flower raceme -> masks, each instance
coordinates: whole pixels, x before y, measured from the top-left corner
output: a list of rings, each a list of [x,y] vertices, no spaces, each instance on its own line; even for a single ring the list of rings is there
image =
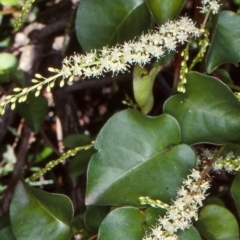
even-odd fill
[[[211,186],[207,180],[202,180],[200,172],[194,169],[193,169],[192,173],[183,181],[183,185],[179,190],[178,188],[177,197],[173,204],[169,206],[166,204],[161,203],[160,205],[167,209],[166,215],[163,217],[159,217],[157,226],[153,227],[151,233],[143,238],[143,240],[178,240],[176,233],[179,229],[183,230],[189,228],[192,224],[192,218],[197,219],[198,215],[198,209],[202,206],[202,202],[205,198],[207,189]],[[146,204],[146,201],[141,203]],[[158,199],[156,202],[160,202]],[[155,206],[160,204],[154,204]]]
[[[132,41],[126,42],[122,45],[117,45],[111,48],[105,47],[101,50],[97,51],[95,50],[84,55],[77,54],[63,60],[62,70],[60,70],[49,68],[50,71],[55,72],[55,75],[49,78],[45,78],[38,74],[35,75],[36,79],[31,80],[35,85],[22,89],[18,87],[12,90],[16,93],[8,96],[0,102],[0,115],[4,114],[6,105],[9,103],[11,104],[11,109],[15,109],[16,102],[24,102],[27,98],[28,93],[35,90],[35,96],[38,96],[44,85],[47,85],[46,91],[51,91],[51,88],[54,86],[56,79],[61,78],[60,87],[62,87],[66,81],[70,83],[76,75],[81,78],[99,77],[103,75],[107,72],[111,72],[116,75],[120,72],[126,72],[131,65],[138,65],[142,66],[149,62],[153,58],[159,59],[163,57],[166,52],[172,51],[176,51],[177,45],[186,43],[193,37],[199,37],[202,33],[201,29],[196,28],[192,20],[186,17],[182,17],[176,21],[170,21],[159,27],[157,30],[144,34]]]
[[[157,30],[153,31],[141,36],[135,40],[128,42],[126,42],[122,45],[118,45],[112,48],[103,47],[99,55],[96,50],[84,55],[75,54],[69,58],[64,59],[61,72],[62,72],[64,78],[68,78],[73,76],[86,77],[98,77],[107,72],[113,72],[113,74],[127,71],[129,66],[133,64],[137,64],[142,66],[149,62],[153,58],[159,59],[164,56],[165,53],[171,51],[176,51],[177,44],[183,44],[188,41],[192,37],[198,37],[201,33],[201,31],[195,27],[193,21],[186,17],[182,17],[177,21],[170,21],[163,25]]]

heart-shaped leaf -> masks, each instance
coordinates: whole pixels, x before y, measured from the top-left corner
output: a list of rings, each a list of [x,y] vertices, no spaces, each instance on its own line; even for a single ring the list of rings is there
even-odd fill
[[[78,40],[82,47],[85,51],[89,51],[93,49],[100,49],[104,46],[113,46],[117,44],[117,43],[121,44],[125,41],[131,40],[137,36],[142,34],[142,32],[147,30],[150,26],[151,22],[151,16],[144,0],[103,0],[82,0],[78,7],[76,19],[76,32]]]
[[[195,154],[189,146],[183,144],[174,146],[180,142],[180,130],[177,121],[172,117],[166,114],[154,118],[145,116],[134,110],[125,110],[114,115],[106,124],[102,129],[95,143],[95,147],[98,151],[92,158],[89,164],[87,178],[86,205],[94,204],[107,205],[124,205],[141,206],[139,200],[140,196],[148,196],[154,199],[160,199],[164,202],[168,202],[176,196],[176,189],[182,184],[182,180],[189,172],[189,170],[195,166]]]
[[[160,0],[162,1],[156,0],[146,0],[147,4],[152,15],[155,21],[160,25],[170,20],[173,20],[178,17],[178,16],[182,9],[185,4],[186,0]]]
[[[224,63],[232,63],[237,66],[240,59],[240,46],[239,42],[240,34],[240,27],[239,29],[240,22],[240,18],[239,14],[229,11],[222,11],[219,16],[216,27],[207,56],[206,63],[206,69],[208,73],[211,73],[215,68]]]
[[[71,239],[71,223],[73,215],[73,207],[71,202],[69,198],[64,195],[54,194],[48,193],[34,188],[29,186],[21,181],[20,180],[16,187],[10,208],[10,216],[12,227],[14,234],[18,240],[48,239],[52,239],[65,240]]]
[[[42,96],[35,97],[33,93],[30,93],[27,99],[27,101],[19,104],[17,104],[17,110],[20,115],[24,118],[28,126],[36,133],[38,132],[42,125],[44,121],[46,115],[48,111],[48,104],[46,99]]]
[[[193,144],[203,142],[217,144],[223,144],[231,142],[240,142],[240,103],[228,87],[216,79],[196,72],[190,72],[186,75],[187,81],[186,86],[186,92],[183,94],[179,94],[172,97],[167,100],[164,105],[164,112],[169,114],[176,118],[181,128],[182,138],[182,143]]]
[[[234,216],[230,211],[223,207],[216,205],[207,205],[201,209],[199,216],[199,220],[196,222],[196,226],[200,233],[208,240],[237,240],[239,237],[239,229],[238,224]]]
[[[140,210],[136,208],[130,207],[122,207],[124,208],[119,208],[112,211],[103,221],[99,229],[98,238],[98,240],[111,240],[115,239],[115,240],[119,239],[136,240],[142,239],[144,235],[143,226],[143,225],[145,218],[144,214],[140,212]]]

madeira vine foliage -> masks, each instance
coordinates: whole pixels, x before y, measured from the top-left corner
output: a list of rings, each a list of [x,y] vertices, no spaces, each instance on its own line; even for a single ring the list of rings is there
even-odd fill
[[[75,26],[76,35],[85,53],[76,53],[63,59],[61,69],[49,66],[50,78],[36,72],[31,86],[25,86],[15,83],[10,94],[1,94],[0,114],[5,116],[11,111],[17,111],[36,134],[39,130],[42,120],[36,124],[29,116],[33,108],[38,108],[38,104],[47,104],[44,98],[48,93],[54,93],[56,86],[62,88],[95,78],[101,81],[103,77],[109,76],[113,79],[124,73],[133,73],[132,90],[137,109],[125,109],[114,113],[101,128],[95,139],[86,135],[72,135],[64,140],[65,147],[69,149],[64,152],[57,152],[59,156],[56,160],[48,160],[29,175],[30,153],[23,171],[18,171],[19,179],[14,187],[9,210],[0,224],[0,239],[15,240],[49,239],[58,240],[78,239],[119,240],[186,240],[239,240],[240,197],[240,120],[239,83],[234,77],[229,66],[235,65],[235,71],[239,72],[240,51],[239,38],[240,17],[238,12],[229,11],[226,4],[218,0],[202,0],[201,5],[197,5],[198,1],[174,0],[117,0],[111,1],[91,0],[82,0],[77,7]],[[171,90],[172,96],[166,98],[160,111],[153,111],[159,104],[156,97],[156,81],[163,78],[165,69],[173,70],[164,82]],[[61,187],[62,178],[57,178],[54,171],[56,166],[63,166],[69,173],[73,191],[64,192]],[[76,201],[72,193],[86,174],[86,182],[84,200],[80,210],[75,207]],[[14,26],[17,31],[22,26],[24,17],[34,1],[25,1],[25,3]],[[46,177],[54,184],[55,190],[41,186]],[[0,78],[12,75],[10,68],[2,72],[0,63]],[[235,8],[240,8],[240,2],[228,0]],[[188,4],[196,13],[188,16]],[[41,189],[32,187],[40,182]],[[95,20],[99,17],[103,22]],[[26,108],[21,110],[24,103]]]

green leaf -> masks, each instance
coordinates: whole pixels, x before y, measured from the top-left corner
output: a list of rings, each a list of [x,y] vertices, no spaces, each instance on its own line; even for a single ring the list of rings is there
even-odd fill
[[[9,227],[6,227],[0,230],[0,239],[3,240],[17,240],[14,235],[12,230],[11,226],[7,226]]]
[[[227,71],[224,69],[219,68],[214,71],[214,72],[220,80],[226,84],[234,84],[234,83],[229,74],[228,71]]]
[[[76,32],[78,40],[82,47],[85,51],[89,51],[93,49],[100,49],[104,46],[113,46],[117,44],[117,43],[121,44],[125,41],[131,40],[137,36],[142,34],[142,32],[147,30],[150,26],[151,22],[151,17],[145,2],[144,0],[103,0],[82,0],[78,7],[76,19]]]
[[[108,215],[103,221],[100,227],[99,232],[98,239],[96,240],[119,240],[123,239],[132,240],[137,240],[141,239],[144,235],[143,227],[142,226],[144,222],[145,218],[144,214],[141,213],[139,209],[131,207],[122,207],[124,208],[119,208],[114,210],[108,214]]]
[[[4,6],[20,6],[24,4],[19,0],[1,0],[0,3]]]
[[[77,134],[73,134],[69,135],[63,139],[64,146],[68,148],[75,148],[81,146],[87,145],[87,144],[91,143],[92,139],[90,137],[83,134],[75,133]]]
[[[137,103],[141,110],[144,114],[148,114],[151,110],[153,106],[154,102],[153,94],[152,92],[154,81],[157,75],[161,69],[161,67],[153,67],[150,72],[145,68],[139,67],[141,66],[136,65],[134,68],[133,75],[133,86],[134,96]]]
[[[240,59],[240,46],[239,42],[240,34],[240,27],[239,29],[240,21],[240,15],[230,11],[224,11],[220,13],[215,30],[207,56],[206,63],[206,67],[207,73],[210,73],[216,68],[220,65],[226,63],[231,63],[237,66]]]
[[[24,118],[28,126],[36,133],[39,131],[44,121],[46,115],[48,111],[48,103],[46,99],[42,96],[41,95],[37,97],[32,93],[29,93],[29,95],[26,102],[21,103],[17,104],[17,110],[20,115]]]
[[[198,231],[192,226],[190,228],[183,230],[179,230],[177,233],[177,234],[179,238],[179,240],[202,240],[202,239]]]
[[[92,156],[96,151],[93,147],[89,148],[90,149],[80,151],[75,155],[71,161],[68,169],[69,173],[70,176],[74,184],[77,183],[77,177],[85,173],[86,173],[89,161]]]
[[[72,231],[74,235],[77,234],[81,233],[81,236],[83,240],[90,239],[92,235],[86,228],[84,221],[83,214],[79,214],[81,215],[78,215],[73,218],[72,225]]]
[[[223,156],[227,155],[229,152],[234,152],[232,153],[236,156],[240,156],[240,146],[239,144],[235,144],[229,143],[231,144],[227,144],[225,148],[223,150],[221,154]]]
[[[175,20],[173,19],[177,18],[186,2],[186,0],[160,0],[162,1],[156,0],[146,0],[147,4],[152,15],[157,24],[160,25],[170,20]]]
[[[20,180],[16,187],[11,204],[10,209],[10,217],[14,234],[18,240],[48,239],[66,240],[71,238],[71,223],[73,215],[73,207],[71,202],[69,198],[63,195],[47,193],[29,186],[21,181]]]
[[[13,55],[9,53],[0,53],[0,82],[6,82],[10,81],[11,74],[12,76],[17,69],[18,63],[18,62],[17,58]]]
[[[238,214],[240,217],[240,187],[239,189],[240,183],[240,172],[237,172],[237,173],[231,186],[231,193],[234,200],[235,204],[237,208]]]
[[[6,216],[1,217],[0,222],[0,239],[3,240],[16,240],[16,239],[13,233],[12,229],[10,225],[10,220],[9,215],[4,215]]]
[[[84,221],[86,226],[88,230],[94,233],[97,233],[100,226],[103,220],[109,212],[110,211],[110,207],[102,206],[98,206],[90,205],[89,207],[88,205],[84,215]]]
[[[238,224],[234,216],[230,211],[223,207],[216,205],[207,205],[201,209],[199,216],[199,220],[196,222],[196,226],[200,233],[208,240],[237,240],[239,237],[239,229]]]
[[[209,197],[205,200],[204,201],[204,205],[218,205],[224,207],[225,207],[225,203],[220,198],[216,197]]]
[[[134,110],[125,110],[114,115],[106,124],[102,129],[95,143],[95,147],[98,151],[91,159],[88,167],[87,178],[86,205],[96,204],[103,205],[124,205],[141,206],[139,200],[139,196],[148,196],[154,199],[159,199],[166,203],[176,196],[176,189],[182,184],[182,180],[189,172],[189,170],[195,166],[195,154],[189,146],[183,145],[172,146],[180,142],[180,129],[175,119],[167,114],[164,114],[158,117],[147,117]]]
[[[155,226],[158,222],[158,220],[160,216],[163,217],[165,215],[166,211],[167,210],[160,208],[156,208],[150,207],[146,209],[145,213],[146,217],[145,224],[144,223],[145,231],[148,233],[146,234],[150,234],[152,231],[153,226]]]
[[[234,3],[238,5],[240,5],[240,0],[233,0]]]
[[[240,142],[240,103],[228,87],[216,79],[196,72],[190,72],[186,75],[187,81],[186,86],[186,92],[183,94],[179,94],[172,97],[167,100],[164,105],[164,112],[169,114],[176,118],[181,128],[182,138],[182,142],[188,144],[193,144],[203,142],[217,144],[223,144],[231,142]]]

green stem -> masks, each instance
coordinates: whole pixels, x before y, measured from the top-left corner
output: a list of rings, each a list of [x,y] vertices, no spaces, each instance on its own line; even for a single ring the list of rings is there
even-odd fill
[[[50,161],[50,162],[46,164],[46,166],[39,171],[35,173],[30,177],[27,179],[25,180],[28,181],[33,182],[57,165],[62,162],[66,159],[70,157],[75,156],[78,152],[82,150],[86,150],[93,146],[94,142],[91,142],[93,143],[84,146],[75,148],[68,151],[62,154],[61,157],[56,160]]]
[[[240,91],[240,87],[233,84],[226,84],[229,88],[239,91]]]
[[[206,24],[211,12],[211,9],[209,9],[202,24],[201,27],[203,30],[205,28]]]

